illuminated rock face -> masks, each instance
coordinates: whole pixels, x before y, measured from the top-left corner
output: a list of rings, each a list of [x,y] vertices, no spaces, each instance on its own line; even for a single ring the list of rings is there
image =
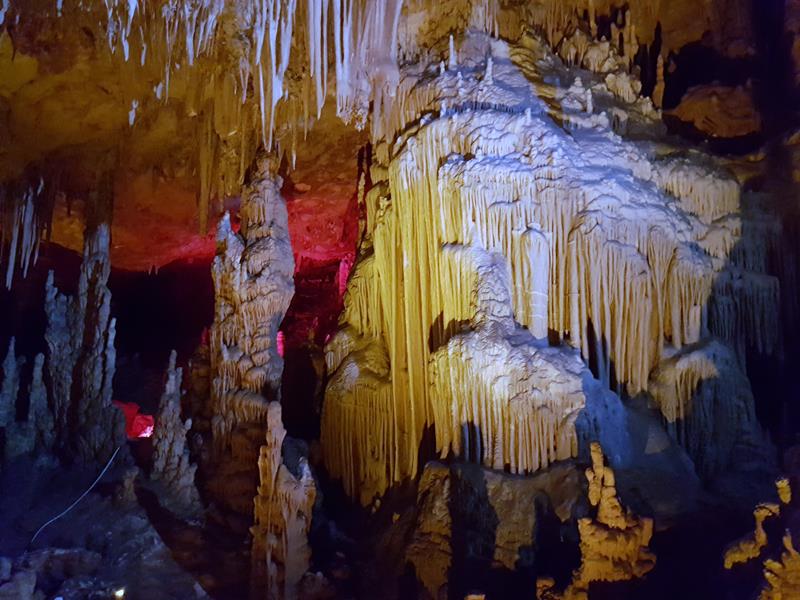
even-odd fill
[[[714,138],[733,138],[758,133],[761,129],[761,119],[755,107],[751,90],[740,86],[735,88],[718,85],[703,85],[689,89],[677,107],[667,113],[676,117],[682,121],[692,124],[697,130]]]
[[[473,34],[445,48],[457,61],[406,64],[372,171],[375,186],[366,195],[366,227],[362,252],[347,289],[343,329],[328,346],[329,383],[323,417],[323,443],[327,467],[364,503],[393,483],[414,476],[424,428],[434,426],[438,451],[525,474],[576,453],[574,420],[588,400],[582,383],[588,372],[567,345],[578,350],[607,386],[614,380],[631,394],[648,391],[651,371],[676,351],[717,334],[737,348],[753,343],[767,353],[776,347],[778,332],[773,320],[777,309],[776,280],[748,269],[762,250],[754,245],[737,245],[741,235],[739,184],[707,160],[621,139],[614,131],[660,131],[656,113],[647,99],[626,98],[606,76],[584,73],[566,90],[550,83],[564,72],[542,41],[528,35],[515,46]],[[564,341],[561,347],[546,348],[546,334]],[[734,250],[747,259],[732,267],[728,259]],[[631,115],[623,124],[614,111]]]
[[[593,518],[582,518],[577,522],[580,536],[581,565],[573,574],[572,582],[563,593],[555,592],[553,579],[541,577],[537,583],[537,597],[541,600],[583,600],[588,598],[589,584],[595,581],[623,581],[642,577],[655,567],[655,556],[647,549],[653,532],[653,519],[637,517],[622,506],[617,496],[614,473],[610,467],[604,465],[604,457],[600,445],[594,442],[591,446],[592,466],[586,470],[590,504],[598,510]]]
[[[224,452],[229,445],[231,432],[238,423],[261,423],[266,415],[267,401],[279,399],[283,360],[277,349],[277,334],[294,292],[293,272],[294,262],[289,235],[285,202],[280,194],[280,179],[273,173],[277,166],[271,157],[264,155],[258,159],[254,178],[243,194],[240,233],[233,233],[228,217],[221,222],[217,235],[219,250],[212,267],[216,299],[215,318],[211,333],[212,398],[214,445],[217,454]]]

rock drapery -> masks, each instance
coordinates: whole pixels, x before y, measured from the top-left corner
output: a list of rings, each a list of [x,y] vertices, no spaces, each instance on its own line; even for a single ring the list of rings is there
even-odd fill
[[[276,332],[291,299],[293,266],[277,159],[293,170],[299,144],[330,97],[338,116],[370,139],[352,208],[363,234],[356,264],[351,251],[339,264],[335,285],[347,295],[341,329],[324,348],[329,378],[322,418],[322,459],[348,495],[367,505],[395,485],[415,480],[426,459],[434,457],[529,476],[576,455],[599,436],[617,468],[617,449],[591,429],[612,428],[648,402],[659,408],[672,438],[686,449],[704,480],[742,465],[763,467],[772,448],[761,434],[745,369],[753,354],[780,355],[779,299],[790,296],[774,276],[782,225],[750,208],[761,167],[742,166],[760,157],[715,159],[666,136],[660,107],[674,104],[678,53],[689,44],[735,59],[753,55],[752,6],[742,0],[714,0],[697,7],[638,1],[362,0],[175,0],[54,3],[37,14],[21,0],[0,0],[0,70],[12,74],[0,84],[0,204],[5,285],[34,264],[55,193],[64,209],[57,179],[42,166],[78,151],[82,163],[118,144],[126,159],[119,170],[157,179],[197,179],[197,218],[201,231],[242,193],[241,230],[234,215],[221,221],[214,272],[216,303],[208,363],[198,359],[196,391],[198,455],[212,449],[211,495],[226,496],[213,513],[244,532],[248,521],[223,513],[226,507],[250,516],[257,478],[253,553],[254,595],[292,596],[308,563],[307,535],[314,490],[309,471],[280,457],[285,433],[279,411],[282,363]],[[28,420],[15,421],[19,366],[11,350],[0,405],[0,427],[26,435],[19,448],[56,445],[83,460],[101,459],[111,450],[118,423],[109,405],[114,369],[114,323],[109,314],[107,234],[88,237],[79,295],[67,300],[48,282],[48,354],[34,360]],[[599,515],[583,525],[586,563],[570,593],[581,595],[586,580],[640,575],[653,566],[645,549],[649,526],[625,513],[615,496],[614,475],[592,449],[591,493]],[[154,474],[186,506],[197,507],[180,406],[180,375],[172,360],[162,401]],[[94,102],[100,92],[78,93],[99,125],[85,145],[65,117],[61,136],[23,136],[39,113],[28,83],[48,98],[55,78],[66,96],[82,71],[92,72],[111,102]],[[761,127],[755,99],[741,112],[748,85],[717,115],[719,88],[695,86],[674,113],[723,137],[750,134]],[[609,571],[595,541],[627,531],[639,553],[620,574]],[[681,453],[653,417],[644,454]],[[796,558],[790,538],[783,559],[768,569],[781,582]],[[619,404],[620,421],[601,423],[611,397]],[[155,152],[164,131],[175,132],[174,146]],[[285,189],[308,193],[308,181],[297,178]],[[57,40],[67,49],[64,59],[49,55]],[[759,550],[764,533],[758,521],[753,547]],[[441,570],[425,563],[417,549],[416,569]],[[80,188],[80,164],[67,185]],[[56,418],[50,425],[46,382]],[[5,131],[19,151],[6,152]],[[736,165],[736,177],[719,165]]]
[[[431,58],[403,65],[397,96],[382,131],[386,137],[377,144],[372,169],[373,188],[366,193],[366,227],[362,251],[345,295],[344,329],[328,345],[330,379],[323,416],[323,443],[328,470],[365,503],[393,483],[415,476],[424,428],[435,426],[439,451],[526,473],[575,453],[574,416],[584,403],[581,366],[566,349],[544,349],[537,340],[549,332],[578,349],[602,381],[633,394],[647,391],[651,372],[675,351],[718,335],[737,349],[751,344],[768,353],[777,346],[777,280],[757,270],[760,249],[736,245],[741,236],[740,191],[736,180],[709,161],[623,139],[627,131],[658,132],[658,114],[648,101],[624,94],[603,75],[584,74],[565,92],[557,93],[547,79],[564,75],[545,43],[528,34],[515,45],[470,33],[440,49],[450,66]],[[615,117],[618,106],[631,113],[624,123]],[[736,265],[728,260],[736,246]]]
[[[686,347],[667,358],[655,369],[651,377],[651,392],[663,415],[670,435],[685,448],[694,462],[699,475],[708,478],[731,467],[731,459],[736,451],[740,461],[747,454],[761,453],[767,455],[770,444],[756,419],[754,402],[749,382],[740,367],[733,351],[719,341],[710,340]]]

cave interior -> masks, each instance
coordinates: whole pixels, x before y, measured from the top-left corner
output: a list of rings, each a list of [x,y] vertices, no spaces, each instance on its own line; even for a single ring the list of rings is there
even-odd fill
[[[800,600],[800,0],[0,0],[0,599],[367,599],[708,600]]]

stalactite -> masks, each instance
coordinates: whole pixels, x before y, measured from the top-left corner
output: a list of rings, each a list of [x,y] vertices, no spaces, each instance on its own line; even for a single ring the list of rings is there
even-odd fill
[[[18,268],[23,278],[27,276],[29,268],[35,264],[38,258],[40,240],[45,224],[37,213],[37,208],[43,208],[45,197],[50,190],[46,190],[44,179],[39,176],[38,181],[22,186],[9,185],[9,186],[0,185],[0,213],[2,229],[0,243],[0,264],[5,258],[5,288],[11,290],[15,272]]]
[[[159,495],[160,500],[170,509],[180,515],[197,515],[202,508],[195,482],[196,465],[191,463],[186,436],[192,425],[192,420],[188,419],[184,422],[181,418],[181,391],[182,369],[176,367],[177,353],[173,350],[170,356],[165,385],[160,401],[153,438],[154,451],[153,458],[153,466],[150,477],[164,487],[165,493]]]
[[[297,586],[310,564],[311,550],[307,538],[311,523],[312,511],[316,497],[316,486],[306,459],[301,457],[296,465],[288,466],[282,457],[282,448],[286,432],[282,424],[280,403],[270,402],[268,406],[266,444],[261,446],[258,461],[260,480],[258,494],[254,499],[254,524],[250,530],[253,540],[251,554],[252,565],[251,578],[251,597],[255,599],[292,599],[297,597]]]

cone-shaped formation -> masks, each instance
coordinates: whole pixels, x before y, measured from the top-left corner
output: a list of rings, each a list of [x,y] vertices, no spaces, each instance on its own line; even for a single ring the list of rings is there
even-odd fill
[[[48,346],[48,370],[52,387],[51,396],[55,414],[57,440],[60,447],[82,461],[106,461],[116,447],[125,445],[125,426],[123,414],[112,405],[112,383],[115,370],[115,319],[110,317],[111,293],[106,284],[110,273],[109,250],[109,225],[102,224],[86,238],[77,295],[71,298],[59,293],[53,284],[53,273],[49,273],[45,293],[45,308],[48,320],[45,335]]]
[[[17,363],[17,359],[15,351],[15,338],[12,337],[9,341],[8,350],[2,364],[3,375],[2,386],[0,389],[0,427],[7,427],[15,422],[17,409],[16,406],[20,382],[20,367]]]
[[[199,513],[202,507],[195,483],[196,466],[190,462],[189,450],[186,444],[187,433],[191,428],[192,422],[190,418],[184,422],[181,418],[181,391],[182,369],[176,367],[177,353],[173,350],[170,356],[165,385],[160,401],[153,438],[154,450],[151,478],[164,486],[164,494],[160,494],[160,498],[168,508],[181,515],[191,515]]]
[[[15,338],[11,337],[9,348],[2,365],[3,371],[2,387],[0,389],[0,430],[3,430],[3,444],[0,448],[0,461],[7,461],[17,456],[37,450],[39,456],[44,457],[52,450],[55,436],[53,416],[47,401],[47,392],[43,380],[44,355],[40,353],[35,358],[28,393],[28,407],[27,416],[18,421],[17,416],[21,370],[26,362],[24,357],[15,357]]]
[[[55,439],[54,418],[48,403],[47,391],[43,379],[43,374],[45,358],[44,354],[40,353],[35,356],[31,383],[29,387],[29,413],[28,420],[33,423],[36,438],[33,446],[42,452],[48,452],[52,450]]]
[[[292,470],[283,462],[282,447],[286,432],[282,423],[280,403],[272,402],[268,404],[266,444],[261,446],[258,462],[260,481],[257,495],[254,500],[254,524],[250,529],[253,539],[252,549],[251,598],[275,600],[296,598],[297,586],[310,564],[311,550],[307,540],[316,494],[316,486],[306,459],[301,457]]]
[[[606,385],[616,382],[632,394],[647,390],[651,371],[675,349],[698,343],[714,332],[737,348],[751,345],[766,353],[777,348],[777,280],[755,271],[761,250],[745,245],[735,253],[748,257],[732,267],[728,260],[741,234],[739,185],[709,160],[622,139],[615,131],[658,131],[657,114],[648,100],[639,100],[624,124],[614,115],[632,107],[606,80],[584,72],[565,93],[548,83],[565,75],[563,67],[539,38],[525,35],[516,47],[472,33],[441,52],[458,53],[457,69],[449,70],[428,55],[403,67],[395,103],[386,121],[371,170],[375,187],[366,193],[366,229],[360,257],[345,296],[344,331],[328,347],[330,379],[322,425],[326,465],[351,494],[360,489],[362,500],[415,473],[424,428],[435,425],[438,448],[519,472],[533,470],[575,452],[574,416],[583,404],[580,367],[565,349],[542,351],[533,340],[551,333],[579,349]],[[471,438],[467,424],[480,427],[480,449]],[[601,114],[586,114],[601,102],[609,108]],[[529,330],[523,336],[515,321]]]
[[[294,262],[289,235],[286,205],[280,194],[281,180],[275,175],[276,163],[268,154],[258,158],[253,180],[243,194],[241,210],[241,232],[232,232],[228,216],[221,221],[217,235],[218,252],[212,267],[216,301],[214,322],[211,332],[212,399],[214,447],[218,455],[229,447],[231,433],[237,424],[263,422],[268,400],[279,399],[283,361],[277,349],[277,334],[294,292],[293,272]]]
[[[562,594],[554,590],[554,581],[550,578],[540,578],[537,582],[537,597],[541,600],[586,600],[590,583],[596,581],[623,581],[642,577],[655,567],[655,557],[648,549],[653,530],[653,520],[648,518],[639,518],[623,508],[617,496],[614,473],[610,467],[604,465],[604,457],[600,445],[595,442],[590,445],[592,466],[586,470],[589,502],[598,509],[594,518],[583,518],[578,521],[581,555],[581,565],[573,574],[572,582]]]

